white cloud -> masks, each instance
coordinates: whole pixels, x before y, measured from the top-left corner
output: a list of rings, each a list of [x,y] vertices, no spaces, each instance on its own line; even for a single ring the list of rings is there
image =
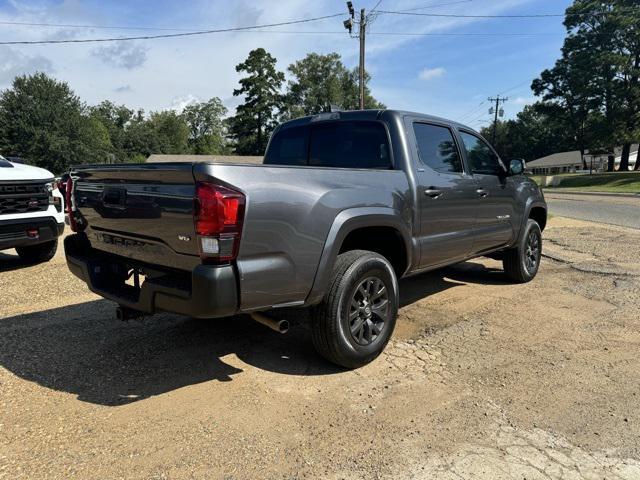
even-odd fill
[[[54,69],[51,61],[47,58],[39,54],[33,55],[27,55],[8,47],[0,49],[0,87],[4,87],[11,84],[15,76],[19,75],[30,74],[39,71],[47,73],[52,73]]]
[[[435,68],[425,68],[419,72],[418,77],[422,80],[429,80],[441,77],[447,72],[443,67],[437,67]]]
[[[147,52],[148,48],[137,44],[125,42],[120,42],[107,46],[96,48],[91,51],[92,55],[98,58],[109,65],[130,70],[142,66],[145,62],[147,58]]]
[[[188,94],[186,95],[173,98],[170,109],[174,110],[178,113],[182,113],[185,107],[200,102],[200,99],[196,96],[192,94]]]

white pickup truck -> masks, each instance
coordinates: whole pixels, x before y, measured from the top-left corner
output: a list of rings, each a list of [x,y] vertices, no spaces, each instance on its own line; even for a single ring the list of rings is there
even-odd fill
[[[59,236],[63,233],[65,222],[64,204],[63,197],[54,182],[53,174],[44,169],[23,164],[10,162],[0,155],[0,251],[15,248],[18,254],[24,261],[32,263],[48,261],[55,255]]]

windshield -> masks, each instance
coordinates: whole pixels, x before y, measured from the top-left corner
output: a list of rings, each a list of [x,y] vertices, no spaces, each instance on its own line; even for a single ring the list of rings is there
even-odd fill
[[[3,157],[0,154],[0,168],[12,168],[13,166],[12,164]]]

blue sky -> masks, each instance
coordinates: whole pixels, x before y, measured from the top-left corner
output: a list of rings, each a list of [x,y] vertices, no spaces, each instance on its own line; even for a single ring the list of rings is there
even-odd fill
[[[391,108],[408,109],[452,118],[479,128],[489,120],[487,97],[504,92],[511,100],[504,106],[507,117],[512,117],[533,99],[529,86],[534,78],[558,58],[564,35],[563,18],[525,19],[484,19],[413,16],[380,13],[371,23],[367,40],[367,68],[373,77],[371,85],[374,96]],[[310,51],[324,53],[339,52],[348,68],[358,63],[358,41],[347,36],[341,17],[311,23],[273,28],[269,31],[216,34],[197,37],[91,44],[0,46],[0,88],[6,88],[15,75],[41,70],[67,82],[90,105],[106,99],[149,111],[167,108],[179,109],[189,102],[219,96],[231,111],[240,100],[231,96],[239,78],[233,67],[243,60],[251,49],[263,46],[276,57],[281,70]],[[266,24],[346,12],[345,2],[334,0],[303,1],[299,0],[119,1],[0,1],[0,41],[111,37],[174,32],[154,29],[192,30]],[[571,2],[566,0],[381,0],[379,10],[411,10],[418,13],[463,14],[469,15],[562,13]],[[7,22],[83,25],[88,27],[16,25]],[[371,9],[378,0],[353,1],[357,8]],[[99,28],[105,26],[126,27],[121,29]],[[453,36],[460,33],[481,35]]]

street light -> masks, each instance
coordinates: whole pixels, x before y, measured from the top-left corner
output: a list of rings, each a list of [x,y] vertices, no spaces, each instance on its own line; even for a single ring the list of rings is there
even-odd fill
[[[348,30],[350,35],[351,33],[352,35],[353,25],[353,21],[352,19],[348,19],[343,22],[344,28]]]
[[[355,15],[355,11],[353,5],[351,1],[348,1],[346,2],[349,13],[352,19],[353,19]]]

